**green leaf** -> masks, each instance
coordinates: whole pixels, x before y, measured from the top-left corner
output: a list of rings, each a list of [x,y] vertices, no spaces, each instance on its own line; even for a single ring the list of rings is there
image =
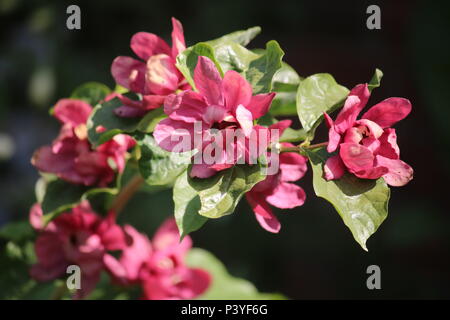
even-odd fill
[[[377,68],[373,76],[368,85],[368,88],[370,92],[375,88],[377,88],[380,86],[381,80],[383,76],[383,72],[379,69]]]
[[[303,141],[307,139],[307,134],[304,129],[297,129],[287,128],[280,137],[279,142],[298,142]]]
[[[338,212],[345,224],[351,231],[355,240],[360,244],[363,249],[367,251],[366,242],[369,237],[374,234],[383,221],[386,219],[388,212],[388,203],[390,196],[390,190],[383,178],[376,180],[360,179],[347,172],[341,179],[328,181],[323,178],[323,166],[329,156],[324,149],[319,149],[315,151],[307,151],[313,170],[313,185],[316,195],[325,199],[331,203]]]
[[[220,64],[223,71],[234,70],[238,72],[243,74],[247,70],[248,70],[251,62],[259,58],[263,54],[257,54],[234,42],[228,41],[230,42],[225,42],[215,47],[214,47],[216,59]]]
[[[179,70],[184,76],[194,90],[195,90],[195,84],[193,79],[194,75],[194,71],[197,64],[198,58],[199,56],[203,56],[207,57],[213,61],[218,69],[221,75],[224,76],[220,65],[216,59],[214,49],[210,44],[204,42],[200,42],[193,46],[188,48],[177,56],[177,60],[176,65]]]
[[[269,113],[274,116],[292,116],[297,115],[296,99],[297,95],[296,92],[277,92],[277,93],[273,101],[269,110]]]
[[[228,41],[234,42],[243,46],[245,46],[261,32],[261,28],[258,26],[257,26],[244,30],[236,31],[213,40],[207,41],[206,43],[213,47],[217,46],[225,42],[230,42]]]
[[[200,268],[208,271],[212,279],[211,285],[204,294],[203,294],[197,299],[204,300],[276,300],[287,299],[283,295],[276,293],[260,293],[254,285],[248,281],[243,279],[234,277],[230,275],[223,264],[211,253],[205,250],[197,248],[192,248],[187,255],[186,260],[187,265],[193,268]]]
[[[146,181],[147,184],[152,185],[157,185],[161,186],[166,185],[172,185],[176,179],[182,172],[186,170],[190,162],[191,152],[188,152],[181,154],[165,151],[159,147],[153,137],[150,134],[138,133],[134,135],[134,136],[141,150],[141,156],[138,163],[140,172],[142,176]]]
[[[279,92],[296,92],[299,85],[301,81],[301,78],[295,70],[285,62],[282,62],[282,66],[275,74],[273,78],[273,90]]]
[[[18,242],[25,239],[30,238],[33,236],[34,232],[29,222],[27,221],[18,221],[16,222],[11,222],[7,224],[0,228],[0,238],[2,238],[14,241],[14,242]]]
[[[263,180],[265,176],[262,172],[260,165],[236,165],[228,169],[221,171],[212,177],[207,179],[189,178],[189,184],[197,191],[201,203],[201,207],[198,213],[209,218],[218,218],[233,213],[241,197],[253,187],[257,183]]]
[[[41,205],[43,211],[45,224],[49,222],[63,212],[69,210],[74,207],[82,201],[88,199],[88,197],[101,193],[117,194],[120,188],[119,183],[121,176],[119,173],[117,180],[116,187],[104,188],[94,188],[82,185],[72,184],[60,179],[53,180],[48,182],[45,189],[45,193],[42,200]]]
[[[110,88],[105,85],[101,83],[95,82],[90,82],[83,84],[76,88],[71,94],[71,98],[76,99],[80,99],[85,101],[91,105],[94,106],[101,101],[104,100],[107,95],[111,93]]]
[[[165,117],[162,108],[158,108],[147,113],[144,117],[128,118],[119,117],[115,115],[114,110],[122,105],[121,101],[117,98],[111,100],[102,104],[98,104],[94,109],[87,122],[88,134],[88,138],[94,147],[98,146],[109,140],[116,135],[122,133],[132,133],[136,131],[147,132],[151,132],[159,121]],[[100,126],[105,129],[101,132],[96,129]]]
[[[343,86],[339,85],[330,74],[315,74],[301,81],[297,93],[297,112],[302,126],[308,133],[313,134],[316,127],[319,125],[323,118],[323,112],[331,113],[342,106],[349,92],[349,90]]]
[[[249,81],[252,86],[254,94],[265,93],[272,91],[272,84],[273,78],[276,73],[282,66],[282,59],[284,55],[283,51],[277,41],[271,40],[266,44],[266,48],[265,52],[261,56],[256,59],[251,61],[248,68],[245,72],[245,78]]]
[[[175,208],[175,218],[180,234],[181,238],[190,233],[199,229],[208,219],[205,217],[198,214],[201,207],[200,199],[196,190],[191,187],[188,181],[188,174],[186,169],[176,180],[173,190],[173,197]]]

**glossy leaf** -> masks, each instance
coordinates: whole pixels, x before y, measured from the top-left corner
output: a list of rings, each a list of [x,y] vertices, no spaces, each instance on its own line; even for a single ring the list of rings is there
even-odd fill
[[[256,59],[252,60],[249,65],[247,70],[245,72],[245,78],[249,81],[252,86],[254,94],[265,93],[272,91],[272,84],[273,78],[277,71],[281,68],[282,64],[281,64],[284,53],[277,41],[272,40],[267,43],[265,52],[260,56]]]
[[[122,105],[121,101],[117,98],[114,99],[96,106],[90,116],[87,123],[89,141],[96,147],[109,140],[116,135],[122,133],[132,133],[136,131],[147,132],[151,132],[159,121],[165,117],[162,108],[158,108],[150,111],[142,118],[124,118],[116,116],[114,110]],[[103,128],[103,130],[99,130],[99,128]]]
[[[60,179],[55,179],[47,182],[41,204],[44,215],[44,221],[47,223],[63,212],[69,210],[81,202],[89,197],[100,193],[117,194],[120,188],[119,183],[121,178],[118,174],[116,187],[104,188],[94,188],[82,185],[70,183]]]
[[[199,196],[196,190],[189,184],[187,171],[185,171],[180,175],[178,176],[173,189],[173,197],[175,209],[175,218],[181,237],[183,237],[191,232],[198,230],[208,219],[205,217],[198,214],[201,207],[201,204]]]
[[[255,26],[245,30],[236,31],[213,40],[207,41],[206,43],[214,47],[226,42],[232,41],[243,46],[245,46],[252,40],[261,32],[261,28],[259,26]]]
[[[176,179],[188,166],[190,162],[191,154],[190,152],[182,154],[174,153],[163,150],[157,144],[153,137],[150,134],[138,133],[134,135],[134,136],[141,150],[141,155],[139,161],[139,169],[142,176],[146,181],[147,184],[157,186],[172,185]]]
[[[71,98],[76,99],[80,99],[85,101],[91,105],[94,106],[101,101],[105,99],[107,95],[111,93],[111,89],[105,85],[101,83],[95,82],[90,82],[83,84],[76,88],[71,94]]]
[[[201,295],[198,299],[203,300],[278,300],[287,299],[283,295],[276,293],[260,293],[255,286],[247,280],[235,277],[229,274],[222,262],[217,259],[214,255],[207,251],[199,248],[192,248],[189,252],[186,258],[186,263],[193,268],[200,268],[208,271],[212,278],[212,283],[205,293]]]
[[[323,112],[331,113],[342,106],[349,92],[349,90],[343,86],[339,85],[330,74],[315,74],[301,81],[297,93],[297,113],[303,128],[309,133],[313,134],[315,129],[323,119]]]
[[[323,166],[329,155],[323,148],[315,151],[307,151],[313,170],[313,185],[316,195],[325,199],[331,203],[338,212],[345,224],[350,230],[355,240],[360,244],[363,249],[367,251],[366,242],[369,237],[374,234],[383,221],[386,219],[388,212],[388,203],[390,195],[390,190],[383,178],[375,180],[360,179],[350,173],[346,173],[341,179],[337,180],[326,181],[323,177]]]
[[[207,179],[189,178],[189,184],[197,191],[201,203],[201,207],[198,213],[203,216],[210,218],[218,218],[233,213],[241,197],[252,188],[255,184],[264,179],[260,165],[237,165],[219,172],[212,177]]]

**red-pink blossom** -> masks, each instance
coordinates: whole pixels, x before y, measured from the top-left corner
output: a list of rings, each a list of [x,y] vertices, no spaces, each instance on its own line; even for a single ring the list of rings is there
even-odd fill
[[[161,38],[155,34],[144,32],[139,32],[133,35],[130,45],[132,50],[141,60],[125,56],[118,56],[113,62],[111,68],[111,72],[117,84],[123,86],[131,91],[142,95],[142,101],[135,101],[119,95],[119,98],[124,105],[114,110],[118,116],[127,117],[135,117],[144,115],[148,111],[160,107],[163,103],[166,96],[180,90],[184,90],[190,88],[187,82],[177,68],[175,64],[177,55],[186,49],[182,25],[177,19],[172,18],[173,31],[172,32],[172,48]]]
[[[341,110],[334,122],[325,112],[325,118],[329,131],[329,139],[327,151],[331,153],[338,150],[337,154],[329,158],[324,167],[324,175],[327,180],[340,179],[346,170],[360,178],[367,179],[376,179],[383,177],[388,185],[395,186],[402,186],[408,183],[413,177],[413,169],[400,159],[400,152],[397,142],[396,131],[390,127],[406,117],[411,112],[411,104],[409,100],[402,98],[388,98],[372,107],[357,121],[359,114],[365,106],[370,96],[367,84],[360,84],[351,90],[342,110]]]
[[[278,233],[282,225],[271,210],[270,205],[283,209],[289,209],[303,205],[306,195],[303,189],[297,185],[289,182],[297,181],[302,178],[307,170],[307,158],[297,153],[291,152],[284,152],[279,155],[279,170],[277,174],[273,175],[269,175],[262,181],[257,184],[246,194],[246,198],[254,211],[256,219],[265,230],[274,233]],[[291,147],[294,145],[287,143],[281,143],[286,147]]]
[[[92,291],[99,280],[100,274],[104,267],[103,260],[107,251],[119,250],[125,248],[125,236],[122,230],[115,222],[115,216],[112,212],[104,219],[95,214],[86,200],[68,212],[60,214],[45,227],[42,217],[43,213],[39,204],[35,204],[30,211],[30,223],[39,233],[35,245],[35,250],[38,262],[30,268],[30,276],[38,281],[49,281],[66,275],[66,270],[69,265],[77,265],[81,271],[81,288],[76,291],[75,298],[84,298]]]
[[[34,166],[40,171],[55,174],[62,179],[75,184],[82,184],[87,186],[96,185],[103,187],[112,182],[117,172],[123,172],[125,165],[125,156],[128,149],[132,147],[135,143],[133,139],[126,135],[120,134],[95,149],[93,149],[87,137],[87,132],[86,123],[90,114],[92,111],[92,107],[84,101],[73,99],[61,99],[57,103],[54,109],[54,116],[63,124],[58,137],[53,142],[51,146],[44,146],[40,148],[35,152],[31,161]]]
[[[266,114],[276,93],[253,95],[250,83],[234,70],[227,71],[222,79],[218,70],[215,65],[209,58],[200,56],[194,72],[194,82],[198,92],[189,90],[167,96],[164,105],[164,112],[169,116],[157,125],[154,132],[154,136],[159,146],[168,151],[176,151],[180,144],[180,139],[188,144],[183,143],[183,151],[191,150],[195,148],[204,154],[215,145],[220,145],[220,154],[216,154],[214,163],[203,162],[194,164],[190,173],[192,177],[206,178],[212,176],[218,171],[226,169],[234,165],[240,160],[246,163],[262,154],[266,150],[268,141],[262,141],[261,137],[269,137],[269,129],[258,125],[254,125],[253,121]],[[249,149],[250,142],[258,146],[253,153]],[[235,140],[233,136],[243,138]],[[200,143],[194,138],[199,137]]]
[[[124,285],[139,284],[143,290],[143,298],[152,300],[181,299],[192,299],[203,293],[210,286],[211,280],[209,273],[202,269],[187,267],[184,261],[186,254],[192,246],[192,240],[187,235],[180,243],[179,234],[174,219],[169,219],[158,229],[151,242],[147,237],[128,225],[124,227],[126,233],[130,240],[128,245],[122,252],[121,258],[117,259],[111,255],[107,255],[105,259],[106,267],[117,283]]]

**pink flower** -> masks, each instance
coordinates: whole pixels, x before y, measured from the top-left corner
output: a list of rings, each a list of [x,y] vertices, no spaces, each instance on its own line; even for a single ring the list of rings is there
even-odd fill
[[[34,154],[31,161],[34,166],[40,171],[55,174],[62,179],[77,184],[82,184],[87,186],[96,185],[103,187],[112,182],[115,176],[116,172],[123,172],[125,165],[125,159],[126,151],[135,144],[134,140],[126,135],[117,135],[94,150],[87,138],[87,132],[86,123],[93,108],[84,101],[73,99],[61,99],[57,103],[54,109],[54,115],[63,125],[57,138],[50,146],[45,146],[38,149]],[[114,169],[110,164],[112,159]]]
[[[103,260],[107,251],[112,250],[119,250],[125,247],[125,237],[121,228],[115,224],[114,214],[110,213],[104,220],[93,212],[88,202],[83,202],[69,212],[61,214],[44,227],[42,217],[43,213],[39,204],[35,204],[30,210],[30,223],[39,233],[35,246],[35,250],[37,258],[37,264],[33,265],[30,270],[31,277],[38,281],[49,281],[66,275],[66,270],[69,265],[78,265],[81,270],[81,288],[75,293],[75,298],[84,298],[94,289],[104,265]]]
[[[111,68],[111,72],[117,84],[143,96],[142,101],[134,101],[122,96],[119,97],[124,105],[115,110],[116,114],[123,117],[135,117],[144,115],[148,111],[160,107],[163,103],[166,96],[179,90],[184,90],[190,87],[182,75],[175,66],[177,55],[186,49],[182,24],[174,18],[172,18],[173,31],[172,32],[172,48],[162,39],[153,33],[139,32],[133,35],[130,45],[135,54],[144,61],[125,56],[119,56],[113,62]]]
[[[146,236],[139,233],[132,226],[124,226],[131,243],[122,251],[119,261],[111,255],[107,255],[105,261],[108,270],[117,282],[124,285],[139,284],[143,287],[143,298],[152,300],[173,299],[192,299],[203,293],[209,286],[211,282],[211,276],[203,269],[190,268],[185,265],[184,260],[186,254],[192,245],[191,239],[186,236],[180,244],[178,231],[174,219],[169,219],[159,228],[151,242]]]
[[[303,177],[307,169],[307,158],[297,153],[289,152],[279,154],[279,172],[274,175],[268,175],[265,179],[254,186],[246,195],[247,200],[251,206],[255,214],[256,219],[265,230],[274,233],[278,233],[281,227],[280,223],[270,208],[269,204],[282,209],[289,209],[303,205],[306,198],[306,194],[302,188],[290,182],[296,181]],[[286,143],[282,143],[283,146],[293,146],[292,144]]]
[[[351,90],[343,108],[334,122],[326,113],[324,114],[329,130],[329,139],[327,151],[331,153],[339,149],[339,153],[329,158],[324,167],[325,179],[329,180],[340,179],[346,170],[363,179],[376,179],[383,177],[388,185],[395,186],[402,186],[408,183],[413,177],[413,169],[407,164],[400,160],[400,151],[396,139],[396,130],[390,127],[406,117],[411,112],[411,105],[409,100],[402,98],[389,98],[372,107],[364,114],[360,120],[356,120],[358,115],[365,106],[370,96],[367,84],[360,84]]]
[[[236,71],[227,71],[222,79],[214,63],[208,58],[200,56],[194,72],[194,82],[198,92],[190,91],[169,95],[164,104],[164,111],[169,117],[161,121],[155,128],[154,136],[159,146],[168,151],[177,151],[180,143],[178,138],[185,140],[189,143],[183,145],[183,152],[196,148],[203,151],[212,149],[213,143],[221,146],[221,153],[214,155],[215,161],[209,164],[205,161],[194,164],[190,173],[192,177],[206,178],[212,176],[218,171],[226,169],[234,165],[241,159],[245,158],[245,162],[249,163],[249,158],[256,158],[266,150],[267,146],[260,138],[269,135],[268,129],[258,125],[254,125],[252,121],[266,114],[276,93],[252,95],[252,86]],[[258,147],[253,155],[249,149],[250,142],[255,143]],[[241,142],[228,138],[234,136],[242,136]],[[195,138],[200,136],[200,144]],[[225,150],[232,150],[226,153]]]

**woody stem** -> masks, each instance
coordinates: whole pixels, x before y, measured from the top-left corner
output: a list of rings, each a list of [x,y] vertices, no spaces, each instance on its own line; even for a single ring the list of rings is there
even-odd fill
[[[136,174],[125,186],[115,198],[112,203],[109,209],[113,211],[117,214],[119,214],[126,205],[128,202],[132,197],[138,190],[144,182],[145,180],[138,174]]]

